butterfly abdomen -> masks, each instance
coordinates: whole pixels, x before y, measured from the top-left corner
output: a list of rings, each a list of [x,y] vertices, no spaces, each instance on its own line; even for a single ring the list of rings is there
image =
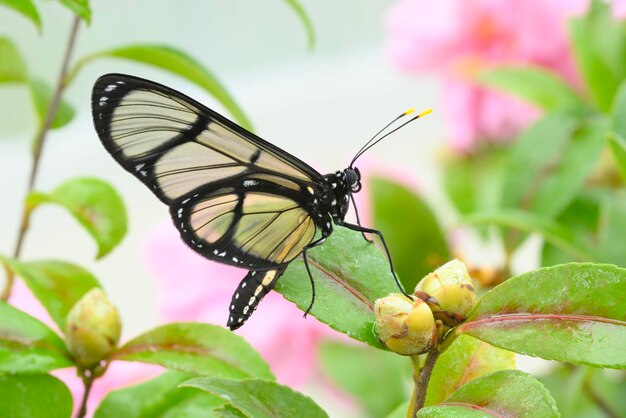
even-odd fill
[[[256,309],[259,303],[268,292],[272,290],[277,280],[283,273],[286,267],[281,267],[277,269],[264,271],[249,271],[235,291],[232,298],[229,310],[229,318],[226,325],[233,331],[243,325]]]

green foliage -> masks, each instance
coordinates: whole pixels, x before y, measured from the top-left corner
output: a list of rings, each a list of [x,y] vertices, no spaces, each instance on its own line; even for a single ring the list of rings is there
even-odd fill
[[[213,73],[194,58],[182,51],[171,46],[143,44],[136,44],[94,53],[83,58],[77,63],[69,78],[71,80],[81,67],[97,59],[106,58],[116,58],[139,62],[165,70],[178,75],[199,86],[220,102],[241,125],[248,129],[252,129],[252,125],[248,118],[232,96]]]
[[[204,377],[200,377],[182,383],[181,387],[192,387],[197,388],[220,397],[246,416],[258,418],[289,418],[293,417],[322,418],[328,416],[313,400],[287,387],[274,382],[260,379],[233,380]]]
[[[609,137],[609,145],[622,177],[622,179],[626,181],[626,82],[623,82],[620,87],[615,97],[611,114],[611,133]]]
[[[302,6],[299,1],[295,0],[284,0],[287,5],[295,12],[304,27],[306,33],[308,46],[311,51],[315,46],[316,41],[315,36],[315,32],[311,21],[308,15],[305,10]]]
[[[371,198],[372,215],[375,227],[385,233],[385,237],[393,258],[395,268],[406,290],[412,290],[421,279],[436,267],[451,257],[444,235],[432,210],[423,199],[406,187],[390,180],[380,177],[374,177],[367,183]]]
[[[626,369],[626,353],[622,348],[626,342],[626,307],[623,302],[626,297],[626,270],[615,266],[587,263],[573,263],[532,271],[513,278],[498,286],[485,295],[477,304],[466,322],[456,329],[457,333],[469,335],[489,343],[518,353],[577,364]]]
[[[59,0],[61,4],[62,4],[73,12],[88,24],[92,23],[91,22],[91,11],[90,6],[88,0]]]
[[[608,376],[606,371],[587,367],[576,367],[569,365],[562,365],[555,368],[546,376],[541,377],[540,381],[544,384],[554,398],[558,408],[563,417],[576,418],[604,418],[608,416],[620,416],[621,411],[626,411],[626,398],[624,394],[626,390],[626,375],[616,376]]]
[[[211,410],[222,405],[225,402],[212,395],[188,388],[178,388],[179,384],[190,379],[192,375],[174,371],[170,371],[142,383],[122,389],[110,392],[100,404],[94,415],[95,418],[115,418],[119,417],[132,418],[142,418],[150,416],[166,418],[202,417],[213,417]]]
[[[582,242],[578,242],[572,232],[558,223],[545,216],[519,210],[502,209],[490,212],[473,214],[465,217],[460,220],[461,223],[469,225],[498,225],[529,233],[534,232],[540,233],[547,242],[575,259],[587,260],[593,257],[591,250]]]
[[[221,327],[202,323],[173,323],[156,328],[137,337],[128,342],[111,355],[112,360],[136,361],[160,365],[169,369],[196,374],[220,377],[235,378],[257,377],[267,379],[274,379],[268,366],[259,354],[241,337]]]
[[[502,370],[515,369],[515,358],[512,352],[501,349],[467,336],[460,335],[455,340],[438,359],[429,383],[425,406],[435,405],[440,403],[456,390],[465,384],[477,378]]]
[[[96,278],[87,271],[81,267],[67,262],[51,260],[44,261],[22,262],[0,256],[0,261],[16,274],[22,278],[34,295],[45,308],[60,330],[64,330],[67,314],[77,301],[92,288],[100,286]]]
[[[357,399],[359,403],[371,417],[379,417],[384,416],[405,400],[405,392],[404,388],[409,378],[410,371],[407,360],[391,353],[366,347],[348,345],[337,342],[328,341],[321,346],[319,354],[323,372],[330,377],[338,386]]]
[[[464,417],[507,416],[514,417],[533,417],[556,418],[560,417],[554,401],[543,385],[533,377],[520,371],[508,370],[497,372],[474,380],[458,389],[440,405],[427,407],[419,411],[417,416],[421,418]]]
[[[37,9],[34,3],[30,0],[0,0],[0,5],[10,8],[21,14],[25,17],[32,21],[36,26],[38,30],[41,30],[41,20]],[[0,59],[0,67],[2,64],[3,59]]]
[[[0,375],[0,397],[1,413],[3,417],[18,418],[70,418],[72,413],[72,397],[70,391],[61,381],[54,377],[46,374],[36,375]]]
[[[51,102],[53,94],[52,88],[44,81],[37,79],[31,78],[28,83],[36,113],[39,121],[39,127],[44,125],[49,106]],[[75,113],[75,109],[64,100],[61,100],[55,114],[54,118],[50,127],[52,129],[57,129],[63,127],[73,120]]]
[[[51,370],[73,366],[63,342],[50,328],[38,320],[4,302],[0,302],[0,354],[0,372],[20,374],[44,373]]]
[[[583,186],[584,182],[599,158],[604,142],[606,127],[602,119],[578,125],[573,115],[569,113],[555,113],[546,116],[526,131],[511,148],[505,173],[502,201],[504,207],[514,208],[519,207],[550,216],[558,215],[573,199]]]
[[[26,64],[19,52],[11,40],[6,37],[0,37],[0,83],[23,83],[27,81],[28,77]],[[4,0],[0,0],[1,4]]]
[[[557,74],[540,67],[526,66],[524,67],[500,67],[488,70],[479,75],[478,81],[487,86],[499,89],[517,96],[547,111],[571,108],[584,108],[584,103],[579,95],[563,80]]]
[[[599,0],[593,0],[589,12],[584,16],[570,20],[569,31],[577,67],[585,83],[587,89],[598,108],[603,111],[609,111],[615,93],[626,75],[626,39],[621,25],[612,18],[609,5]]]
[[[57,204],[65,208],[89,233],[94,239],[98,246],[98,253],[96,258],[101,258],[110,252],[115,246],[121,242],[127,231],[127,220],[126,211],[122,199],[114,188],[106,182],[93,178],[79,178],[66,181],[50,193],[36,192],[31,193],[27,199],[27,204],[30,211],[45,203]]]
[[[360,233],[337,227],[324,244],[308,252],[309,263],[315,282],[315,303],[310,314],[337,330],[351,337],[376,347],[382,347],[373,331],[374,321],[373,307],[375,300],[391,293],[398,293],[387,259],[373,244],[366,242]],[[310,280],[302,260],[298,259],[291,262],[284,275],[277,283],[275,289],[288,300],[294,302],[301,310],[306,310],[311,300],[311,289]]]
[[[503,152],[496,150],[482,150],[482,152],[465,156],[448,156],[444,162],[445,168],[443,175],[444,187],[452,203],[460,214],[464,215],[476,212],[490,211],[500,207],[502,190],[502,173],[505,167],[505,156]]]

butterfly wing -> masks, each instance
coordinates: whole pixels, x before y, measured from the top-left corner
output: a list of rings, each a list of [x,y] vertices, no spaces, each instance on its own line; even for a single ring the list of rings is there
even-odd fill
[[[104,146],[121,165],[148,186],[162,201],[170,206],[171,214],[185,242],[195,250],[210,259],[251,269],[268,269],[290,261],[312,240],[316,230],[315,224],[306,208],[307,199],[322,187],[324,181],[319,173],[302,161],[251,133],[183,94],[154,82],[122,74],[109,74],[98,79],[94,86],[92,98],[92,110],[95,128]]]

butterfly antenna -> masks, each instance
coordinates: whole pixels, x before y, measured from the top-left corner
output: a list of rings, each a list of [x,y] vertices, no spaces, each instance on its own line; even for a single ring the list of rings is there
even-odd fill
[[[379,137],[377,137],[395,122],[407,115],[408,115],[414,112],[413,107],[400,115],[390,122],[383,128],[378,132],[357,152],[355,156],[350,163],[351,168],[355,162],[360,156],[379,142],[388,136],[410,123],[428,114],[432,113],[432,109],[428,109],[422,112],[408,120],[392,130]]]

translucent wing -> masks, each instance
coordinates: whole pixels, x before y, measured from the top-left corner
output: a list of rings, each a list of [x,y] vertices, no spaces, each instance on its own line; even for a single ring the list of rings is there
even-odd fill
[[[151,81],[120,74],[109,74],[98,79],[94,86],[92,97],[92,110],[95,128],[104,146],[123,167],[141,180],[164,202],[168,204],[210,183],[217,182],[251,173],[278,173],[287,181],[295,182],[299,185],[322,183],[322,176],[307,164],[277,147],[265,141],[183,94]]]
[[[316,227],[306,208],[306,199],[320,190],[325,181],[320,174],[305,163],[242,128],[183,94],[153,82],[125,75],[112,74],[101,77],[95,84],[92,99],[92,109],[95,127],[104,146],[120,164],[143,182],[164,202],[170,205],[171,214],[185,242],[195,250],[210,259],[250,269],[269,269],[288,262],[297,256],[315,235]]]
[[[221,262],[254,270],[272,268],[290,261],[298,255],[306,245],[312,241],[316,231],[315,223],[308,213],[302,206],[299,193],[266,179],[252,178],[250,176],[224,183],[216,187],[209,185],[190,196],[171,205],[171,214],[185,242],[197,251],[207,257]]]

